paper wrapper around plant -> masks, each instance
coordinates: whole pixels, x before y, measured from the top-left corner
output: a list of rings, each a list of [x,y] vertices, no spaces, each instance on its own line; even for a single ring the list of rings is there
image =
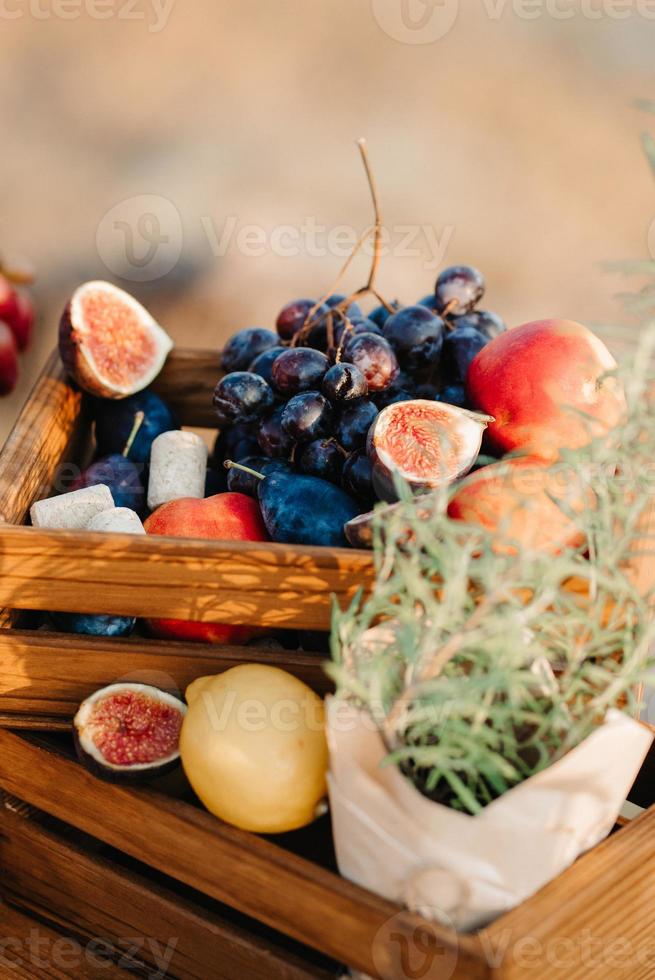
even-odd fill
[[[328,698],[327,724],[330,753],[329,795],[337,859],[340,873],[361,886],[433,919],[441,919],[461,931],[478,929],[532,895],[610,832],[653,739],[653,733],[636,721],[615,710],[609,710],[604,723],[562,759],[490,803],[476,817],[427,800],[394,765],[381,765],[388,752],[370,717],[342,699]]]

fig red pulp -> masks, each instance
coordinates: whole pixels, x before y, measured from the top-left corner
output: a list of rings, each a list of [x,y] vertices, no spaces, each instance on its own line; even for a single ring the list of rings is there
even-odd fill
[[[137,313],[127,305],[120,302],[116,296],[98,290],[87,292],[81,299],[83,317],[88,327],[85,342],[95,363],[102,374],[110,383],[118,387],[140,377],[145,363],[155,360],[156,350],[155,340],[149,330],[145,329]]]
[[[93,706],[88,726],[93,732],[93,742],[108,763],[117,766],[129,766],[152,763],[170,756],[177,751],[183,718],[181,712],[174,707],[132,691],[125,691],[102,699]]]
[[[389,448],[393,453],[394,458],[404,471],[412,472],[417,478],[428,478],[441,469],[447,472],[456,473],[464,448],[462,435],[452,423],[452,415],[433,407],[420,408],[413,404],[411,412],[394,414],[390,420],[384,438],[383,445]]]

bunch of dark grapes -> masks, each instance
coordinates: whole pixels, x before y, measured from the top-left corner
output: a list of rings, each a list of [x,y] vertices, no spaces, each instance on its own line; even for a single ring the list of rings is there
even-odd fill
[[[229,340],[221,356],[224,375],[215,388],[214,405],[222,431],[213,453],[216,467],[228,458],[238,462],[250,457],[262,457],[292,466],[296,471],[335,483],[361,502],[363,512],[375,503],[366,448],[367,434],[378,413],[389,404],[416,399],[435,399],[466,407],[465,380],[469,365],[480,349],[506,327],[498,315],[477,309],[486,288],[482,275],[470,266],[452,266],[437,277],[434,293],[407,308],[395,303],[379,306],[366,315],[357,302],[335,295],[320,304],[308,298],[291,301],[279,312],[275,331],[259,328],[242,329]]]

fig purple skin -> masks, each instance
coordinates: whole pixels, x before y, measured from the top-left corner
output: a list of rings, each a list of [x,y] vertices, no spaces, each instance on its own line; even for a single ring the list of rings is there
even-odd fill
[[[73,727],[76,750],[81,763],[94,775],[109,782],[140,783],[161,776],[179,765],[179,734],[186,709],[185,703],[158,688],[136,683],[118,683],[99,690],[83,701],[75,716]]]
[[[159,373],[174,343],[143,306],[127,293],[107,282],[86,282],[76,290],[63,312],[59,329],[59,349],[62,362],[70,375],[84,391],[101,398],[122,399],[146,388]]]
[[[491,417],[477,414],[446,403],[418,399],[413,401],[392,404],[380,413],[368,432],[367,450],[372,466],[372,483],[378,498],[392,503],[398,499],[396,480],[404,481],[414,493],[422,493],[449,485],[469,471],[479,453],[483,432]]]

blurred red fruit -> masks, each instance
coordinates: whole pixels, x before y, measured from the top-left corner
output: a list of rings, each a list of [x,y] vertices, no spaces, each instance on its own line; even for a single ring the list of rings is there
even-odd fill
[[[16,344],[13,333],[8,326],[4,322],[0,321],[0,396],[6,395],[10,393],[14,390],[18,377],[18,357]]]
[[[29,346],[32,336],[34,317],[34,312],[32,302],[29,296],[23,292],[17,292],[16,297],[16,315],[14,321],[8,323],[12,331],[19,351],[25,351]]]

